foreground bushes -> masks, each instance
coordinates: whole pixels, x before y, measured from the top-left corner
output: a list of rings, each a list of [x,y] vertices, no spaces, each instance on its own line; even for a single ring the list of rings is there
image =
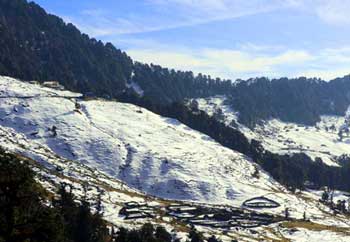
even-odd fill
[[[19,242],[23,241],[30,242],[73,242],[77,241],[92,242],[100,242],[109,241],[108,232],[105,221],[101,217],[101,213],[91,213],[89,202],[83,201],[79,205],[74,201],[74,197],[72,193],[66,191],[66,186],[63,185],[59,191],[59,198],[53,200],[52,205],[49,205],[49,194],[35,181],[33,172],[28,166],[26,160],[19,157],[0,150],[0,242]]]

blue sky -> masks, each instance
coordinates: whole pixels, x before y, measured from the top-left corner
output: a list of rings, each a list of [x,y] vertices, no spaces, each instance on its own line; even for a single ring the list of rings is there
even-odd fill
[[[58,1],[46,0],[35,0],[49,12],[60,16],[67,22],[71,22],[84,32],[95,38],[111,42],[118,48],[125,50],[133,59],[147,63],[161,64],[166,67],[204,73],[212,76],[233,79],[241,78],[245,79],[258,76],[277,77],[294,77],[299,76],[318,77],[328,80],[340,76],[350,74],[350,19],[348,15],[350,11],[350,0],[161,0],[62,0]]]

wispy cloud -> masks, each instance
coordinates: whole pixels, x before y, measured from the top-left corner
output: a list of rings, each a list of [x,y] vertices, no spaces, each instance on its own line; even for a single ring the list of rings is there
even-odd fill
[[[175,23],[169,28],[200,25],[216,21],[221,21],[231,19],[273,11],[288,6],[283,1],[277,0],[248,0],[250,1],[242,0],[147,0],[152,6],[158,8],[162,13],[166,13]]]
[[[350,0],[286,0],[289,7],[315,14],[323,21],[329,24],[335,25],[342,26],[346,25],[350,23],[349,15],[350,9]]]
[[[252,0],[248,1],[240,0],[147,0],[151,3],[156,6],[161,7],[162,12],[167,9],[172,11],[176,10],[180,14],[186,15],[190,18],[200,17],[207,17],[210,19],[224,19],[233,17],[249,15],[272,10],[278,8],[282,6],[281,1],[271,0]],[[203,18],[202,21],[206,21]]]
[[[350,11],[350,0],[248,0],[250,1],[244,0],[147,0],[155,5],[162,6],[162,11],[169,9],[178,13],[185,15],[184,20],[193,25],[204,23],[207,21],[215,21],[228,19],[278,10],[283,9],[291,9],[299,11],[307,12],[311,14],[317,15],[320,19],[329,24],[339,25],[344,26],[350,23],[349,13]]]
[[[101,9],[85,9],[75,16],[61,15],[60,17],[67,23],[71,23],[78,27],[83,33],[86,33],[94,37],[98,37],[110,35],[114,35],[116,32],[116,30],[110,19],[108,19],[106,10]]]
[[[350,23],[349,15],[350,9],[350,1],[348,0],[329,0],[327,1],[321,1],[321,3],[316,9],[318,16],[325,21],[332,24],[342,25],[346,24],[346,25]]]
[[[147,4],[142,6],[148,9],[140,11],[136,8],[132,14],[121,14],[117,17],[110,11],[102,9],[88,9],[81,11],[80,15],[75,16],[71,16],[67,19],[75,24],[84,31],[94,35],[130,34],[150,32],[166,30],[192,26],[231,19],[272,11],[286,6],[286,4],[279,0],[252,0],[248,1],[244,0],[146,0]]]
[[[67,18],[84,31],[96,37],[107,35],[113,35],[141,33],[166,30],[210,23],[216,21],[222,21],[246,16],[259,14],[284,9],[292,9],[305,12],[316,15],[325,22],[331,24],[342,25],[350,23],[350,18],[347,16],[350,11],[350,0],[248,0],[149,0],[144,0],[139,9],[135,8],[131,13],[124,14],[120,13],[117,15],[107,9],[85,9],[78,15]]]

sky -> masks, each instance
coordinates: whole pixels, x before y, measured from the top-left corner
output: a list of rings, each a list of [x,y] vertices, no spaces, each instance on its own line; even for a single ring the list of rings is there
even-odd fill
[[[117,47],[127,52],[134,60],[161,65],[165,67],[201,73],[232,80],[265,76],[270,78],[307,76],[305,77],[316,77],[328,80],[350,74],[350,5],[350,0],[62,0],[58,1],[48,0],[34,0],[50,13],[60,16],[67,22],[71,22],[91,37],[107,42],[111,42]]]

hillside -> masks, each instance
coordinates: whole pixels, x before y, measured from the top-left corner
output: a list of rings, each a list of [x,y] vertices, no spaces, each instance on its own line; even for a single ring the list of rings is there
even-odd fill
[[[42,87],[41,85],[24,83],[8,77],[0,77],[1,92],[0,97],[0,145],[8,150],[32,158],[31,162],[40,182],[53,193],[61,182],[72,184],[78,197],[83,195],[84,183],[89,186],[89,197],[93,198],[102,191],[104,217],[109,221],[120,226],[134,227],[151,220],[178,231],[188,231],[187,221],[180,218],[190,216],[192,210],[202,213],[208,209],[209,213],[220,214],[224,211],[229,215],[233,211],[245,209],[242,203],[248,199],[263,196],[279,203],[278,207],[257,209],[257,213],[265,213],[276,216],[277,222],[287,206],[292,219],[301,219],[305,210],[310,219],[318,226],[330,226],[325,235],[331,238],[342,238],[347,232],[338,235],[331,232],[337,226],[342,227],[342,231],[347,231],[348,225],[344,215],[328,216],[329,207],[317,202],[321,192],[313,191],[306,191],[297,195],[292,193],[279,184],[247,157],[239,153],[223,147],[204,134],[195,131],[173,119],[165,118],[134,105],[102,100],[83,101],[80,94]],[[279,225],[272,224],[267,227],[255,224],[253,216],[268,216],[261,214],[249,215],[252,210],[241,210],[244,216],[240,215],[230,222],[230,227],[237,228],[223,235],[221,228],[225,223],[203,215],[200,220],[192,218],[198,224],[198,229],[206,233],[219,235],[224,241],[245,236],[247,241],[258,240],[264,236],[268,238],[299,238],[301,232],[314,237],[313,231],[305,228],[294,234],[286,227],[280,236],[276,234]],[[147,203],[139,207],[138,213],[155,214],[157,221],[152,217],[147,219],[134,213],[135,219],[128,219],[117,213],[129,202]],[[177,215],[167,207],[170,202],[184,211]],[[257,230],[255,234],[244,226],[252,226]],[[297,227],[302,225],[285,222],[287,226]],[[335,198],[344,198],[343,193],[337,192]],[[166,216],[161,211],[168,211]]]
[[[224,96],[210,97],[212,98],[197,99],[199,109],[208,113],[227,125],[239,130],[247,136],[250,140],[254,139],[260,141],[265,148],[271,152],[283,154],[304,153],[311,157],[314,161],[320,157],[325,164],[332,166],[341,166],[346,164],[341,161],[341,157],[346,157],[350,155],[349,116],[349,110],[340,116],[321,116],[321,120],[314,125],[305,125],[283,121],[279,119],[271,119],[264,122],[260,122],[253,128],[249,128],[240,122],[240,115]]]
[[[48,193],[47,197],[54,198],[62,184],[71,185],[77,202],[85,198],[93,203],[100,198],[104,218],[109,226],[124,227],[134,230],[149,222],[163,226],[182,242],[185,241],[193,226],[207,237],[217,235],[223,242],[244,241],[347,241],[350,235],[350,176],[350,75],[327,82],[314,78],[283,78],[277,79],[259,78],[231,81],[186,71],[179,71],[153,64],[140,63],[133,60],[126,53],[109,43],[104,43],[82,33],[74,26],[53,15],[49,14],[37,4],[23,0],[0,0],[0,158],[6,160],[7,154],[21,164],[21,159],[29,164],[36,179]],[[52,202],[48,199],[40,204],[50,208]],[[4,180],[0,179],[0,184],[7,189]]]
[[[66,159],[75,160],[123,181],[132,187],[152,195],[170,199],[192,200],[213,203],[240,204],[246,199],[255,195],[264,195],[275,183],[271,183],[267,175],[261,170],[260,180],[256,180],[256,185],[251,186],[252,175],[256,168],[249,159],[239,153],[223,147],[209,137],[187,127],[176,120],[159,116],[146,110],[130,104],[99,100],[85,101],[79,98],[79,94],[41,89],[40,86],[22,83],[10,78],[2,77],[0,85],[2,91],[0,109],[1,126],[34,141],[46,146],[58,155]],[[52,130],[53,125],[57,128],[56,137]],[[75,102],[82,108],[75,110]],[[257,194],[260,186],[261,194]]]

